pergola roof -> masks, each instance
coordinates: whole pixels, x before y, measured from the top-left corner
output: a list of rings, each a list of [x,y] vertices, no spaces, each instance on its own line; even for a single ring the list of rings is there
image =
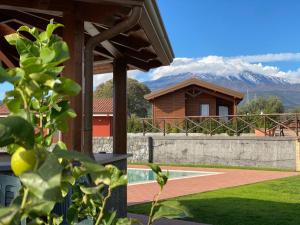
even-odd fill
[[[156,0],[32,0],[28,1],[20,0],[1,0],[0,5],[0,59],[5,67],[12,67],[18,65],[18,56],[16,50],[5,41],[3,36],[15,32],[17,28],[23,25],[33,26],[43,30],[49,22],[49,20],[53,18],[55,22],[64,23],[63,18],[63,11],[71,10],[74,5],[80,10],[80,16],[85,22],[84,26],[85,30],[85,40],[114,26],[129,17],[133,6],[141,6],[142,10],[141,17],[137,25],[125,33],[121,33],[110,40],[103,42],[96,47],[94,51],[94,74],[104,73],[112,71],[112,63],[114,58],[121,54],[125,55],[129,69],[137,69],[147,71],[152,68],[167,65],[173,60],[174,55],[156,4]],[[56,34],[62,36],[62,30],[58,29]]]
[[[167,94],[178,90],[189,86],[194,85],[204,88],[223,94],[233,97],[241,101],[244,97],[244,94],[240,92],[236,91],[207,82],[194,78],[190,78],[192,79],[185,80],[175,85],[170,86],[153,92],[147,95],[145,95],[145,99],[147,100],[151,100],[153,99]]]

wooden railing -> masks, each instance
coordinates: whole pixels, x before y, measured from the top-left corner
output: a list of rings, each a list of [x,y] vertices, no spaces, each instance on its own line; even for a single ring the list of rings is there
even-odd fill
[[[284,113],[282,114],[268,114],[246,115],[213,116],[188,116],[183,118],[177,117],[172,117],[156,118],[154,121],[153,118],[144,118],[140,119],[141,127],[143,134],[151,132],[159,132],[165,135],[169,133],[184,133],[187,135],[191,133],[202,133],[212,135],[223,133],[227,133],[229,135],[237,135],[254,133],[259,136],[299,136],[300,126],[300,113]]]

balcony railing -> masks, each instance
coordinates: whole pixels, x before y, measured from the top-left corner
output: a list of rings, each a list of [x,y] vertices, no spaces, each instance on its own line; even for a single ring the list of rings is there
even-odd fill
[[[184,133],[187,135],[193,133],[201,133],[209,135],[214,135],[223,133],[227,133],[229,135],[254,134],[258,136],[299,136],[300,122],[300,113],[285,113],[281,114],[268,114],[246,115],[211,116],[196,116],[178,117],[150,118],[143,118],[139,120],[140,124],[139,126],[144,135],[151,132],[158,132],[164,135],[171,133]]]

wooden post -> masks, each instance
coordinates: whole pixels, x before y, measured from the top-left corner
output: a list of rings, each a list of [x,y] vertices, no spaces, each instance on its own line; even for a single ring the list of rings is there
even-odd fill
[[[185,126],[186,132],[186,136],[188,136],[188,120],[189,119],[185,118]]]
[[[146,132],[145,129],[145,122],[143,118],[142,121],[142,127],[143,131],[143,135],[144,137]]]
[[[234,99],[233,105],[234,103],[233,108],[233,115],[237,115],[237,102],[235,98]]]
[[[266,137],[267,135],[267,129],[266,120],[266,116],[264,114],[264,133]]]
[[[116,58],[113,63],[113,154],[127,154],[127,90],[127,64],[125,58]]]
[[[299,136],[299,119],[297,113],[296,116],[296,135]]]
[[[64,27],[63,34],[63,38],[67,43],[69,47],[70,55],[70,59],[65,63],[65,67],[63,75],[75,81],[82,86],[83,70],[83,58],[84,36],[84,24],[79,14],[80,10],[76,10],[75,6],[71,6],[69,11],[65,11],[63,14]],[[63,134],[62,135],[62,139],[67,145],[68,149],[72,150],[81,151],[82,149],[82,91],[76,96],[71,98],[70,103],[71,107],[76,111],[77,117],[69,121],[69,131]]]
[[[166,127],[165,118],[163,121],[163,136],[167,135],[166,134]]]

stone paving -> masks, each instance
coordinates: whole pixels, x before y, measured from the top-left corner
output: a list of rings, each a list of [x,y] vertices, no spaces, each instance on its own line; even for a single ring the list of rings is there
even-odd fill
[[[171,198],[186,195],[220,189],[220,188],[224,188],[237,186],[259,182],[269,180],[282,178],[292,176],[299,175],[299,173],[295,172],[268,171],[252,170],[230,169],[201,168],[185,167],[175,167],[170,166],[166,167],[161,167],[164,169],[198,171],[220,172],[220,174],[207,176],[189,178],[173,180],[170,180],[166,186],[161,196],[161,199]],[[146,183],[148,184],[128,185],[128,205],[137,204],[152,201],[153,197],[159,190],[159,186],[155,183]],[[139,165],[130,165],[129,168],[147,168],[147,167]]]

